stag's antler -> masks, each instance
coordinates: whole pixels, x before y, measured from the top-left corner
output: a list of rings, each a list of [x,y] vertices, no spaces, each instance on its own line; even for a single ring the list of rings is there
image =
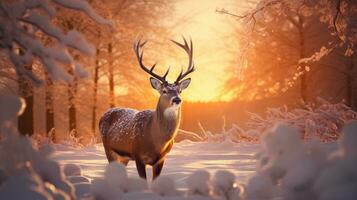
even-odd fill
[[[143,57],[144,51],[142,50],[140,54],[140,49],[145,45],[147,41],[141,42],[141,40],[140,40],[135,43],[134,44],[134,50],[140,66],[143,70],[155,78],[159,80],[163,83],[167,83],[166,78],[167,74],[168,75],[170,68],[169,68],[163,76],[158,75],[153,72],[156,66],[156,62],[149,70],[143,63]]]
[[[181,71],[175,82],[176,83],[178,84],[181,80],[189,74],[193,72],[195,70],[193,60],[193,46],[191,38],[190,41],[190,47],[188,44],[185,38],[183,37],[184,44],[182,44],[173,40],[170,40],[174,43],[185,50],[189,57],[189,63],[186,72],[184,72],[184,74],[182,69]]]

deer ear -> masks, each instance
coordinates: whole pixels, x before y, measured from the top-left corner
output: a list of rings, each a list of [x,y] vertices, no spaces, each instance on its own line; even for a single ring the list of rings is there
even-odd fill
[[[157,90],[159,91],[161,88],[161,82],[158,80],[152,77],[150,77],[150,82],[152,87]]]
[[[189,85],[191,81],[191,78],[188,78],[184,80],[179,83],[179,86],[181,90],[182,90],[186,89]]]

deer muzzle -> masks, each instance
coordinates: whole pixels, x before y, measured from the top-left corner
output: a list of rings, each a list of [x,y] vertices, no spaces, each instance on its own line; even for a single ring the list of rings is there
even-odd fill
[[[177,96],[173,98],[172,101],[173,106],[174,104],[179,105],[181,103],[181,99]]]

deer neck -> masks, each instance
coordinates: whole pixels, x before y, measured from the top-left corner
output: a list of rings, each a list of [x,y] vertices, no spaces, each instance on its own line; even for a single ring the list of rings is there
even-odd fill
[[[174,106],[166,107],[161,104],[159,99],[159,101],[156,108],[155,114],[155,118],[158,130],[159,129],[156,134],[160,134],[159,138],[163,138],[165,140],[171,140],[174,136],[177,131],[180,121],[181,109],[179,105],[178,106]]]

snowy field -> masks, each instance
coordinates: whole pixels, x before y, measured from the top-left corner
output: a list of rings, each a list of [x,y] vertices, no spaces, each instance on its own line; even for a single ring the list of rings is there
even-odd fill
[[[232,172],[236,175],[238,181],[242,183],[246,183],[249,177],[255,172],[256,166],[256,162],[255,155],[259,149],[259,145],[248,143],[234,143],[229,141],[225,141],[221,143],[195,142],[183,141],[183,142],[175,144],[172,150],[169,154],[167,158],[161,175],[168,176],[176,181],[176,185],[178,189],[186,189],[186,178],[195,171],[204,169],[212,174],[218,170],[228,170]],[[72,147],[60,145],[56,145],[56,150],[52,157],[63,165],[69,163],[79,165],[83,171],[83,175],[91,179],[99,178],[103,176],[104,170],[108,163],[101,143],[94,146],[77,149]],[[127,169],[130,177],[138,177],[134,161],[130,161]],[[151,168],[147,168],[148,178],[149,180],[151,176]]]
[[[246,143],[234,143],[228,138],[220,142],[190,142],[186,141],[176,144],[168,156],[167,161],[161,176],[153,182],[147,181],[139,178],[132,161],[126,169],[123,165],[113,162],[108,164],[101,144],[83,148],[75,148],[69,145],[61,145],[57,144],[44,146],[39,150],[34,149],[29,138],[16,136],[10,132],[0,145],[6,151],[0,151],[0,157],[7,162],[2,164],[3,174],[0,180],[0,199],[49,199],[114,200],[176,200],[180,199],[201,200],[290,200],[296,199],[317,200],[357,200],[357,133],[357,121],[352,121],[343,128],[343,137],[336,143],[321,143],[315,140],[305,142],[301,140],[298,129],[289,125],[279,123],[263,135],[260,144]],[[9,157],[10,154],[20,155],[22,151],[23,157]],[[12,166],[21,166],[16,169]]]

